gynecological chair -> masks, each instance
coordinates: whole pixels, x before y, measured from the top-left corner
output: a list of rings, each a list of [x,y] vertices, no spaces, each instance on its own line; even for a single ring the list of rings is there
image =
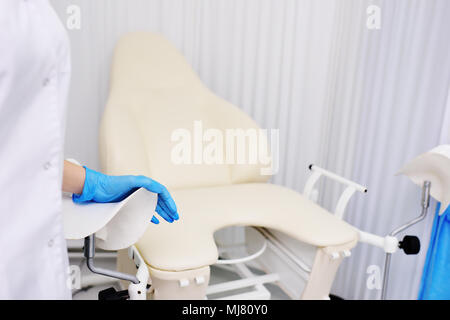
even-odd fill
[[[310,166],[312,174],[306,185],[304,194],[267,182],[270,176],[261,174],[264,164],[256,163],[206,163],[196,160],[194,153],[192,163],[176,163],[173,158],[174,132],[189,132],[195,136],[196,124],[201,123],[203,130],[211,129],[224,133],[228,129],[259,130],[257,124],[241,110],[213,94],[201,81],[180,53],[161,35],[150,33],[133,33],[125,36],[119,41],[113,58],[109,98],[102,119],[100,133],[100,158],[103,172],[113,175],[135,174],[149,176],[167,186],[176,201],[181,219],[171,225],[163,221],[158,225],[148,223],[145,232],[132,247],[132,251],[121,250],[118,255],[118,272],[134,274],[137,266],[148,270],[148,297],[154,299],[204,299],[207,293],[211,266],[218,262],[218,250],[213,236],[216,231],[231,226],[255,226],[266,239],[275,241],[274,230],[315,248],[315,252],[301,299],[327,299],[336,273],[343,259],[350,256],[352,248],[360,241],[366,242],[379,246],[387,252],[393,252],[399,247],[396,237],[380,237],[360,231],[342,219],[346,204],[356,191],[367,192],[366,188],[314,165]],[[334,214],[315,204],[315,184],[322,175],[342,183],[347,187],[340,199]]]

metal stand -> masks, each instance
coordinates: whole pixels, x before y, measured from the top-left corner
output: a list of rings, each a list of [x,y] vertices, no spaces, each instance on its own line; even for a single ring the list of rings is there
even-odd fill
[[[134,261],[138,269],[136,276],[119,272],[117,271],[97,267],[94,265],[95,247],[95,235],[93,234],[84,239],[84,255],[86,259],[88,269],[93,273],[121,280],[131,281],[128,289],[128,293],[121,291],[117,292],[112,288],[105,290],[109,292],[103,292],[103,295],[99,295],[99,298],[102,298],[112,300],[128,299],[135,300],[146,300],[146,289],[149,276],[148,271],[145,264],[134,246],[130,248],[131,252],[131,257]]]
[[[393,237],[399,233],[407,229],[421,221],[425,218],[428,212],[429,205],[430,199],[430,190],[431,184],[429,181],[425,181],[423,185],[422,192],[422,198],[421,202],[422,210],[421,215],[402,226],[392,231],[389,236]],[[385,264],[383,279],[383,283],[381,299],[384,300],[386,299],[387,291],[388,287],[389,271],[392,253],[386,253]],[[416,254],[419,252],[415,250],[411,250],[411,252],[408,252],[408,248],[404,247],[402,248],[402,243],[400,243],[400,248],[404,249],[406,254]],[[409,236],[406,236],[403,242],[405,242],[405,239]],[[420,248],[420,241],[419,243],[419,250]]]
[[[94,261],[93,261],[95,254],[95,235],[91,235],[86,237],[84,241],[84,255],[86,259],[88,269],[93,273],[102,275],[118,279],[123,280],[129,281],[135,284],[140,283],[136,276],[131,275],[119,272],[114,270],[110,270],[94,266]]]

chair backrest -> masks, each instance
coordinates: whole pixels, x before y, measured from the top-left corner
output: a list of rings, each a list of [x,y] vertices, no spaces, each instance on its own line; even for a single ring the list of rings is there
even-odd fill
[[[269,176],[261,174],[261,168],[269,167],[259,162],[249,163],[247,154],[247,165],[226,161],[226,155],[230,156],[230,141],[220,141],[227,140],[227,129],[242,129],[254,132],[259,130],[257,124],[241,110],[213,94],[201,81],[181,54],[161,35],[141,32],[126,35],[118,42],[113,59],[109,97],[102,120],[100,132],[100,159],[103,171],[110,174],[140,174],[149,176],[172,188],[182,188],[224,185],[236,183],[259,182],[267,181]],[[207,159],[219,159],[222,152],[224,163],[216,162]],[[236,138],[233,150],[238,152],[239,144]],[[183,148],[190,139],[192,148]],[[178,163],[184,158],[184,163]]]

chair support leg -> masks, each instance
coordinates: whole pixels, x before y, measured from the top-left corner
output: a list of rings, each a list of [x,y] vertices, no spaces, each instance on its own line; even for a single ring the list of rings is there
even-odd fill
[[[341,257],[334,259],[322,248],[317,250],[311,274],[301,297],[302,300],[319,300],[328,299],[329,295],[336,273],[343,258]]]

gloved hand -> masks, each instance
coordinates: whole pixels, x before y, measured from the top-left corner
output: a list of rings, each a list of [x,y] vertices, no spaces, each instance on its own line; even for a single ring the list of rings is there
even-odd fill
[[[144,176],[111,176],[100,173],[90,169],[84,166],[86,174],[83,190],[81,195],[73,194],[72,199],[75,203],[97,202],[101,203],[118,202],[126,198],[138,189],[142,187],[150,191],[158,194],[157,206],[155,211],[169,223],[179,219],[175,203],[167,189],[162,185],[154,180]],[[158,224],[159,220],[153,215],[152,222]]]

